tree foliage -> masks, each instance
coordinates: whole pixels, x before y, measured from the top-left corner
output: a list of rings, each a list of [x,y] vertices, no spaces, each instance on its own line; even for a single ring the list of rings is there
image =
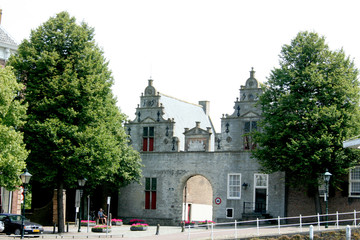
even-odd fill
[[[28,155],[28,151],[25,149],[25,145],[23,139],[23,134],[18,129],[23,126],[26,115],[27,104],[23,105],[21,100],[19,99],[18,94],[23,88],[23,85],[18,83],[15,76],[10,67],[0,68],[0,147],[0,186],[12,190],[21,184],[19,176],[25,168],[25,161]]]
[[[343,141],[359,134],[359,93],[358,71],[352,60],[345,56],[344,50],[331,51],[325,42],[325,38],[313,32],[301,32],[292,40],[290,45],[284,45],[281,50],[279,67],[272,70],[263,93],[259,100],[263,113],[263,119],[261,124],[262,130],[256,133],[255,139],[261,147],[255,150],[253,154],[260,162],[266,172],[282,171],[286,173],[287,182],[295,186],[304,186],[309,189],[316,189],[319,183],[318,178],[328,169],[334,176],[332,182],[340,179],[335,177],[340,176],[358,159],[358,152],[351,149],[344,149],[342,145]]]
[[[24,127],[25,139],[31,152],[29,156],[28,165],[34,179],[48,186],[60,189],[77,186],[77,178],[87,178],[87,190],[105,182],[113,182],[117,187],[139,179],[141,163],[139,155],[127,143],[127,136],[123,127],[125,118],[116,105],[116,101],[111,92],[113,80],[102,51],[96,44],[94,40],[94,30],[83,23],[77,25],[75,17],[70,17],[67,12],[61,12],[31,32],[29,40],[25,40],[20,44],[17,54],[8,61],[15,69],[19,80],[26,84],[25,99],[29,104],[28,121]]]

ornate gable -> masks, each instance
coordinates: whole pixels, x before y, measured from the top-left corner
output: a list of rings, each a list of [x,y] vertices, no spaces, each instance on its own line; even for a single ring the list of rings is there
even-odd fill
[[[196,122],[196,127],[195,127],[191,129],[185,128],[185,133],[184,131],[185,139],[185,151],[209,151],[210,147],[210,142],[212,131],[211,133],[211,128],[207,128],[207,130],[201,129],[200,126],[200,122]]]

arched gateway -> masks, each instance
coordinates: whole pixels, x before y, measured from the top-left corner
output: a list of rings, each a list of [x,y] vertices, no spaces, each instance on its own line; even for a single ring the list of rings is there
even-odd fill
[[[196,219],[212,220],[217,222],[239,220],[253,216],[260,217],[264,214],[276,216],[284,216],[285,200],[285,190],[282,173],[278,173],[269,175],[261,173],[259,165],[256,160],[251,158],[251,150],[256,147],[248,133],[258,128],[257,123],[261,117],[261,110],[254,105],[262,91],[252,69],[246,84],[240,88],[240,96],[235,100],[234,113],[221,117],[221,133],[216,133],[209,116],[209,102],[203,100],[197,104],[192,104],[166,95],[158,92],[153,85],[154,80],[150,79],[136,109],[135,119],[125,124],[131,146],[140,152],[143,165],[143,177],[140,184],[132,184],[120,189],[117,215],[125,220],[133,218],[141,218],[152,224],[178,225],[181,221],[191,219],[203,209],[204,213]],[[192,188],[207,191],[203,195],[212,202],[198,203],[196,199],[189,200],[188,184],[193,184]],[[205,179],[209,187],[198,187]]]
[[[213,193],[211,183],[204,177],[200,175],[196,175],[191,177],[187,180],[183,189],[183,215],[182,219],[185,221],[204,221],[213,219]]]

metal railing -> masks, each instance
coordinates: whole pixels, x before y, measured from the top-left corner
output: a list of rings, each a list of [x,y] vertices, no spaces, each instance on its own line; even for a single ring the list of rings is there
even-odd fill
[[[262,214],[266,213],[266,203],[256,202],[244,202],[243,205],[243,213],[258,213]]]
[[[187,240],[209,237],[207,238],[214,239],[220,236],[237,239],[237,238],[277,235],[308,232],[314,230],[320,230],[347,228],[357,228],[360,224],[360,211],[355,210],[352,212],[337,213],[328,214],[328,221],[324,221],[326,214],[321,214],[305,216],[300,215],[292,217],[280,217],[268,219],[258,219],[250,221],[238,221],[222,223],[216,223],[195,225],[186,227],[187,235]]]

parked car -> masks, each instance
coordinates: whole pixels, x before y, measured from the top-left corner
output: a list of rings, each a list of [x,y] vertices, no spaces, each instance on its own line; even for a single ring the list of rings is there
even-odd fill
[[[0,221],[4,223],[4,228],[3,232],[4,232],[9,235],[12,233],[16,235],[21,235],[22,217],[22,215],[14,214],[10,214],[2,213],[4,214],[0,214]],[[35,223],[31,222],[27,219],[24,219],[24,234],[39,234],[43,233],[44,229],[42,225]]]
[[[3,232],[4,230],[4,222],[2,221],[0,221],[0,232]]]

